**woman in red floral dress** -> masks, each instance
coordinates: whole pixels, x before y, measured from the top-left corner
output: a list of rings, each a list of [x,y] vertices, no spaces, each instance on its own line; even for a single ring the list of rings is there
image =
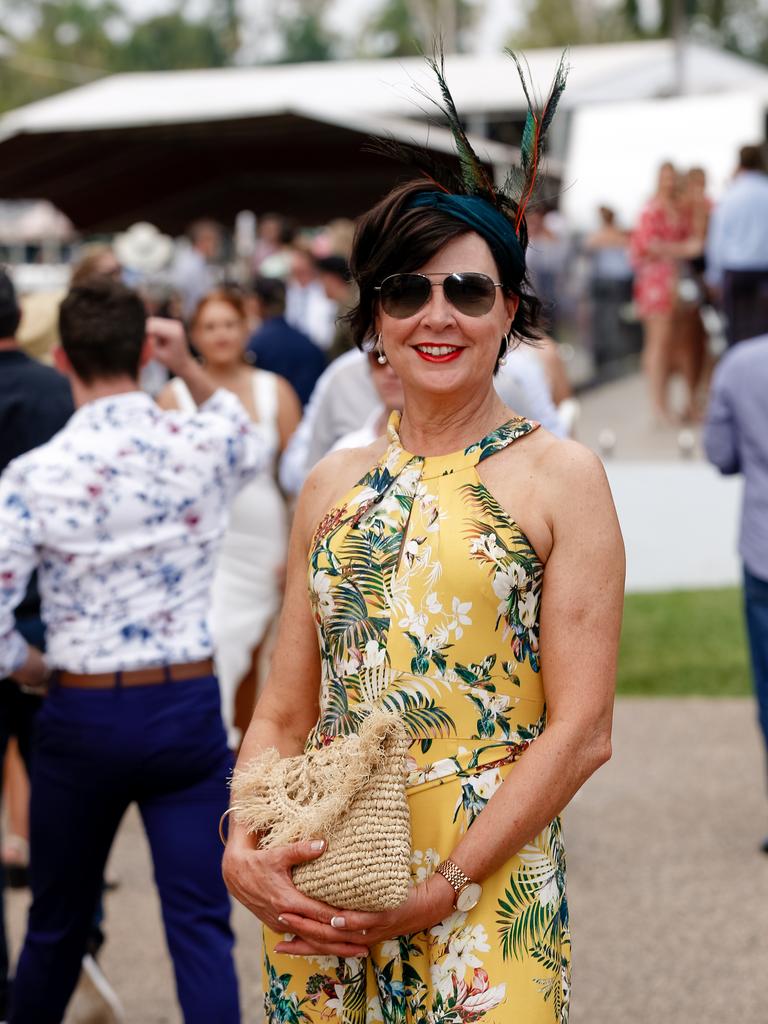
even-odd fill
[[[631,249],[635,273],[635,302],[644,325],[643,367],[649,384],[653,413],[660,423],[669,423],[672,419],[668,403],[668,384],[672,368],[677,325],[678,303],[678,261],[690,255],[691,239],[691,223],[680,200],[677,171],[670,162],[660,167],[656,193],[645,206],[633,234]]]

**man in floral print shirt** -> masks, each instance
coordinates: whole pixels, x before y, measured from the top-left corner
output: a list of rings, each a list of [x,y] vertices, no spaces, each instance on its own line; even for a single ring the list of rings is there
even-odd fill
[[[72,290],[61,306],[58,364],[70,380],[77,413],[51,441],[13,461],[0,479],[0,676],[10,676],[29,689],[50,689],[40,716],[33,762],[31,813],[31,869],[33,900],[11,1000],[10,1020],[16,1024],[59,1024],[76,981],[110,846],[127,806],[137,800],[149,839],[185,1024],[236,1024],[239,1014],[227,895],[221,880],[215,823],[227,804],[226,780],[232,764],[222,723],[206,618],[214,558],[234,495],[262,466],[268,454],[262,437],[235,396],[212,387],[201,367],[191,358],[180,324],[145,317],[139,297],[117,283],[96,281]],[[162,412],[137,386],[139,367],[151,354],[184,379],[200,408],[196,415]],[[45,656],[26,642],[14,627],[13,610],[37,568],[49,646]]]

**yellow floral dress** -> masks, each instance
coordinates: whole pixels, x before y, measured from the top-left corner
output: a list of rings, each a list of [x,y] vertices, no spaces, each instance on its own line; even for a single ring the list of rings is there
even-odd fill
[[[412,878],[419,883],[448,855],[527,748],[545,727],[546,716],[539,662],[539,608],[543,567],[528,540],[481,482],[476,466],[538,426],[516,417],[465,450],[442,456],[419,457],[403,450],[398,436],[399,416],[394,413],[388,427],[390,444],[383,458],[319,524],[309,557],[309,587],[322,658],[321,713],[307,746],[319,746],[354,731],[373,704],[399,713],[412,737],[408,793],[412,822]],[[273,952],[281,936],[265,930],[265,999],[269,1024],[337,1021],[346,1024],[463,1024],[568,1024],[570,947],[561,825],[557,819],[483,883],[483,900],[469,913],[456,912],[428,931],[392,939],[373,947],[368,958],[292,957]]]

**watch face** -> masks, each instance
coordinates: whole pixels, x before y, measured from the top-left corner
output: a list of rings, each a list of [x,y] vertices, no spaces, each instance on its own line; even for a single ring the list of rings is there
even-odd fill
[[[482,889],[480,885],[476,883],[471,883],[462,889],[457,898],[456,903],[456,908],[464,913],[476,907],[480,901],[482,894]]]

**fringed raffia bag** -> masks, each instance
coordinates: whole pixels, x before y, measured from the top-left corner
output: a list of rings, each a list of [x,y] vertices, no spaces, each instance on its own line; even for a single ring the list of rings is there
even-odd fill
[[[233,774],[231,812],[249,833],[262,833],[260,848],[268,848],[308,839],[325,838],[328,846],[320,858],[293,868],[293,882],[302,893],[341,909],[377,911],[395,908],[408,897],[411,852],[410,819],[405,789],[408,737],[399,716],[376,710],[362,722],[359,732],[299,756],[280,758],[278,751],[272,747]]]

